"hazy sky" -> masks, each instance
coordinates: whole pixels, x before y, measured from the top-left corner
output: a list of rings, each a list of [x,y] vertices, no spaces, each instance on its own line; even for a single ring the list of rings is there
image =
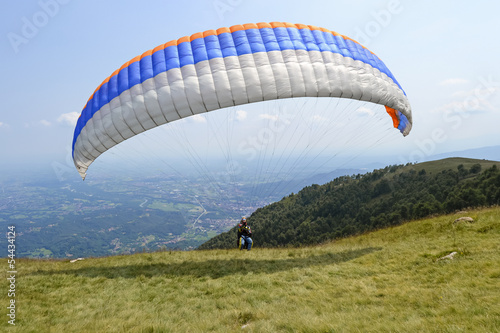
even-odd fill
[[[500,3],[492,1],[337,1],[245,0],[167,1],[26,0],[4,2],[0,22],[1,85],[0,112],[0,168],[8,163],[21,162],[33,168],[57,161],[65,165],[72,140],[75,119],[96,87],[116,69],[132,58],[165,42],[198,32],[237,24],[278,21],[308,24],[327,28],[358,40],[382,59],[404,88],[412,105],[414,125],[412,133],[406,139],[396,135],[392,146],[386,144],[387,154],[398,154],[402,159],[417,160],[432,154],[500,144],[500,68],[498,61],[500,46],[498,40]]]

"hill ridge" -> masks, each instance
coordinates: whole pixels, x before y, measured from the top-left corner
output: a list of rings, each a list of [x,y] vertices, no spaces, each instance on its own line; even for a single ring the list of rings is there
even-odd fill
[[[248,219],[253,231],[255,244],[262,247],[295,246],[318,243],[382,228],[435,214],[443,214],[470,207],[476,207],[500,204],[500,162],[465,158],[446,158],[446,159],[416,164],[392,165],[364,174],[339,177],[323,185],[310,185],[295,194],[293,193],[277,202],[256,210]],[[198,249],[233,248],[236,240],[236,227],[221,234],[201,245]]]

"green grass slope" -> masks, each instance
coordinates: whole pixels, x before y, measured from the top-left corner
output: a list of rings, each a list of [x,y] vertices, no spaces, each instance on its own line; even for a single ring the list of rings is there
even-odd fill
[[[449,169],[456,170],[459,165],[463,165],[464,169],[469,169],[476,164],[480,164],[483,170],[491,167],[495,165],[500,168],[500,162],[496,161],[473,159],[469,158],[455,157],[438,160],[425,162],[406,166],[403,170],[413,169],[418,171],[424,169],[428,172],[432,173],[436,173],[444,171]]]
[[[9,332],[296,332],[500,332],[500,208],[496,207],[425,219],[312,247],[268,249],[255,248],[251,251],[221,250],[182,252],[163,252],[89,259],[72,263],[68,261],[18,260],[16,282],[16,326],[9,326],[6,307],[9,301],[6,288],[0,297],[3,311],[0,331]],[[471,216],[476,222],[452,223],[460,216]],[[458,252],[453,260],[438,260],[454,251]],[[1,259],[0,263],[7,272],[7,259]]]

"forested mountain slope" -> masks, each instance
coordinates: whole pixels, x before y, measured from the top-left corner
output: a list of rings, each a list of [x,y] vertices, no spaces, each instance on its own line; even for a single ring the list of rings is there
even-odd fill
[[[255,245],[260,247],[295,246],[319,243],[324,241],[400,224],[407,221],[435,214],[447,213],[470,207],[490,206],[500,204],[500,162],[459,158],[450,158],[442,160],[402,166],[391,166],[365,174],[340,177],[322,186],[314,185],[305,188],[296,194],[291,194],[280,201],[259,209],[249,217],[248,222],[252,228]],[[232,248],[236,246],[236,227],[213,238],[200,246],[199,249]]]

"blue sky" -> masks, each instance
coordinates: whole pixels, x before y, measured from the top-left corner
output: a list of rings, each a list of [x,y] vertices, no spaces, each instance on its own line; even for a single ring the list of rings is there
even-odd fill
[[[48,165],[56,161],[66,165],[75,119],[96,87],[117,68],[130,59],[158,45],[183,36],[210,29],[246,23],[281,21],[321,26],[356,39],[380,57],[393,73],[406,91],[413,108],[414,129],[408,137],[391,136],[391,141],[384,146],[385,154],[399,155],[399,160],[422,160],[427,156],[443,152],[487,146],[500,145],[500,67],[497,59],[500,52],[498,40],[500,3],[485,1],[468,2],[446,1],[284,1],[254,0],[160,1],[131,1],[28,0],[6,2],[0,16],[1,91],[0,108],[0,168],[8,164],[23,163],[27,166]]]

